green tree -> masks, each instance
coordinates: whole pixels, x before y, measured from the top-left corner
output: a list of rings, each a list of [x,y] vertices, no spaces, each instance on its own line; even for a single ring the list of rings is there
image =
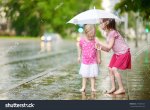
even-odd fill
[[[150,20],[150,15],[149,17],[150,13],[150,0],[120,0],[120,2],[115,5],[115,9],[120,11],[120,13],[128,12],[133,11],[134,12],[138,12],[139,13],[142,18],[143,16],[143,19]]]
[[[5,7],[5,10],[7,17],[11,24],[11,27],[15,29],[17,33],[17,35],[26,35],[37,36],[43,34],[43,32],[47,31],[50,32],[56,32],[62,34],[64,38],[68,30],[72,30],[75,28],[71,25],[66,25],[66,22],[72,18],[74,16],[80,12],[84,11],[88,9],[91,2],[91,0],[67,0],[10,0],[4,1],[6,0],[0,0],[2,1],[1,6]]]
[[[90,8],[93,8],[95,6],[96,9],[102,9],[101,5],[102,1],[103,0],[92,0],[90,6]]]
[[[135,46],[138,47],[138,34],[139,36],[137,29],[138,31],[138,22],[139,18],[142,18],[144,20],[143,25],[147,24],[147,23],[150,19],[150,7],[149,9],[150,5],[150,0],[120,0],[120,2],[116,4],[114,8],[120,12],[120,14],[125,13],[123,12],[128,12],[129,14],[129,26],[133,27],[135,31],[136,36],[135,41]]]

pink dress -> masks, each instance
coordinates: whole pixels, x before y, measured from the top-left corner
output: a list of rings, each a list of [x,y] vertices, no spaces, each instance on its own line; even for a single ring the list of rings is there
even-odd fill
[[[118,55],[126,53],[129,49],[128,45],[126,43],[123,38],[119,33],[120,32],[115,31],[117,30],[113,30],[109,32],[107,39],[107,44],[109,42],[111,38],[115,38],[115,42],[112,48],[113,52]]]
[[[122,70],[129,69],[131,69],[131,58],[130,49],[126,43],[121,35],[115,30],[113,30],[109,32],[107,39],[107,42],[108,44],[111,39],[112,38],[116,39],[115,40],[114,44],[112,48],[112,49],[114,53],[114,54],[111,59],[109,66],[110,67],[112,68],[115,67]]]
[[[96,53],[97,50],[95,48],[95,42],[96,44],[95,40],[89,41],[85,40],[87,39],[82,38],[80,41],[80,46],[82,50],[82,63],[85,64],[95,64],[96,62],[96,56],[97,58]]]
[[[96,55],[97,50],[95,48],[95,43],[96,43],[95,39],[91,41],[85,40],[87,39],[82,38],[79,43],[80,47],[82,51],[82,61],[79,73],[80,75],[81,73],[82,77],[97,77],[98,73],[97,57],[97,53]]]

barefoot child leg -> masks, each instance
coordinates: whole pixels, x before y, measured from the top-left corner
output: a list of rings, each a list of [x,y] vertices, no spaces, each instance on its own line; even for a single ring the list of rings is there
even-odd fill
[[[106,92],[109,94],[112,93],[116,90],[115,83],[115,76],[111,68],[109,68],[109,74],[111,81],[111,87],[110,91]]]
[[[80,92],[85,92],[86,86],[87,78],[84,78],[83,76],[82,81],[82,89],[81,87]]]
[[[95,78],[93,76],[91,79],[90,77],[91,83],[91,91],[94,92],[96,91],[95,86]]]
[[[117,68],[113,67],[112,70],[115,75],[116,79],[117,79],[118,85],[119,86],[118,90],[113,93],[115,94],[120,94],[125,93],[125,89],[124,89],[122,80],[121,75],[122,74],[118,73]]]

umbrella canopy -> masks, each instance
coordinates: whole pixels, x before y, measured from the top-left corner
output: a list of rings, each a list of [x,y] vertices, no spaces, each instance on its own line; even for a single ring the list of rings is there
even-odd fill
[[[118,20],[120,19],[115,15],[111,13],[104,10],[94,9],[90,9],[92,10],[88,10],[81,13],[77,15],[69,21],[66,23],[79,24],[98,24],[99,23],[99,19],[102,18],[112,18]]]

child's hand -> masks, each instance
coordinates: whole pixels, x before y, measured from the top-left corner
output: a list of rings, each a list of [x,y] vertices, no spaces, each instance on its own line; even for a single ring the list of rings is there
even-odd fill
[[[101,47],[99,43],[97,43],[96,42],[95,47],[97,50],[101,50]]]
[[[81,61],[81,57],[77,57],[79,58],[77,59],[79,64]]]

